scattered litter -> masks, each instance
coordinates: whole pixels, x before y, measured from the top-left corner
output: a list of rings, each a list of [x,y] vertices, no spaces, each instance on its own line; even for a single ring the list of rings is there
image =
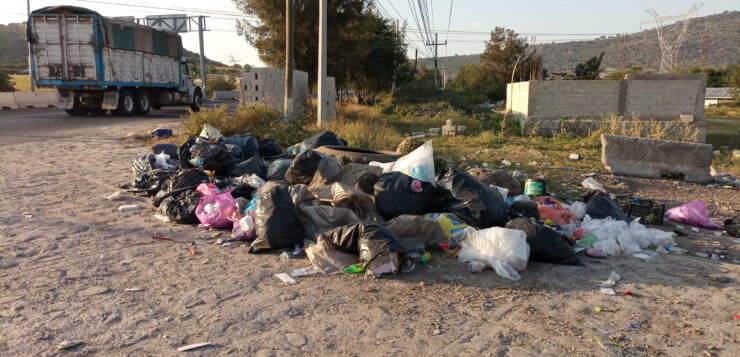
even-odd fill
[[[616,293],[612,288],[606,287],[601,287],[600,290],[601,293],[607,295],[616,295]]]
[[[124,291],[127,292],[137,292],[144,291],[144,289],[139,287],[136,287],[132,288],[125,288]]]
[[[297,281],[292,278],[292,277],[285,273],[284,273],[275,274],[275,276],[283,282],[289,285],[292,285],[297,284]]]
[[[106,199],[113,201],[117,201],[125,199],[124,198],[122,194],[119,192],[117,191],[106,195]]]
[[[572,160],[576,160],[574,161],[580,160],[580,155],[576,153],[573,153],[569,155],[569,159]]]
[[[320,273],[320,270],[319,270],[313,266],[308,267],[296,269],[290,274],[294,277],[300,277],[314,275]]]
[[[632,290],[628,290],[624,292],[623,295],[632,296],[634,296],[634,293],[632,292],[630,291]]]
[[[601,191],[606,192],[606,190],[602,184],[597,181],[592,177],[587,177],[586,179],[581,182],[582,186],[588,189]]]
[[[602,308],[597,306],[598,307],[594,307],[593,310],[594,312],[598,313],[602,312]]]
[[[697,252],[696,251],[695,256],[704,258],[708,258],[710,255],[706,253],[701,252]]]
[[[672,208],[665,212],[665,218],[675,222],[688,224],[695,227],[699,227],[718,230],[722,229],[711,220],[708,216],[706,205],[700,201],[694,201],[683,205]]]
[[[118,207],[118,210],[121,211],[128,211],[137,210],[141,209],[141,207],[135,204],[132,204],[128,205],[122,205]]]
[[[182,352],[188,351],[196,349],[203,347],[212,345],[212,343],[210,342],[205,342],[201,343],[197,343],[184,346],[177,348],[177,351]]]
[[[77,346],[82,344],[84,342],[80,341],[63,341],[56,347],[60,350],[63,350],[70,349]]]

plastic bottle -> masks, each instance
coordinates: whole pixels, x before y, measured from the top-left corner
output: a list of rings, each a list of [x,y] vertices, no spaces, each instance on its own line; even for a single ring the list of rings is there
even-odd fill
[[[422,263],[426,264],[427,263],[431,260],[432,257],[430,253],[429,252],[425,252],[421,257],[420,259]]]
[[[292,272],[292,276],[295,277],[299,277],[313,275],[319,273],[320,271],[316,268],[312,266],[296,269]]]

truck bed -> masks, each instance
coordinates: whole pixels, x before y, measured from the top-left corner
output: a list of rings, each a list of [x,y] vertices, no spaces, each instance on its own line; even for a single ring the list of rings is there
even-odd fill
[[[32,15],[32,34],[35,40],[33,48],[33,67],[37,84],[62,86],[67,85],[121,86],[155,86],[178,87],[181,82],[178,58],[140,51],[111,48],[103,45],[100,22],[96,15],[78,15],[44,14],[42,15]]]

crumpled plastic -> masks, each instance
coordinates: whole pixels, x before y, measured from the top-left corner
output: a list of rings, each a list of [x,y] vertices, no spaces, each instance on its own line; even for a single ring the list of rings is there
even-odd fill
[[[714,223],[708,216],[706,205],[700,201],[694,201],[684,205],[672,208],[665,212],[664,217],[665,218],[675,222],[687,224],[692,226],[718,230],[723,229]]]
[[[340,182],[336,182],[328,186],[324,186],[310,191],[318,201],[336,207],[346,208],[353,211],[361,221],[369,223],[384,223],[385,221],[376,208],[375,198],[367,193],[360,191]]]
[[[676,244],[673,238],[674,233],[646,227],[640,223],[638,218],[629,223],[621,220],[615,220],[610,217],[603,219],[592,219],[590,216],[586,215],[580,227],[584,230],[584,234],[594,236],[597,240],[592,247],[600,250],[607,255],[619,255],[622,251],[626,254],[633,254],[641,251],[646,248],[657,248]]]
[[[580,220],[586,215],[587,205],[584,203],[580,201],[576,201],[568,207],[568,210]]]
[[[526,240],[526,234],[522,231],[518,230],[495,227],[479,230],[469,227],[462,233],[465,237],[461,244],[462,247],[458,255],[460,262],[469,262],[475,260],[485,262],[495,270],[499,276],[516,281],[522,279],[517,271],[522,271],[526,269],[527,263],[529,258],[530,248]]]
[[[564,225],[569,223],[572,221],[578,221],[579,219],[572,213],[565,208],[561,202],[554,198],[547,196],[543,196],[533,199],[539,204],[538,209],[541,220],[549,219],[554,223],[558,225]]]
[[[435,182],[435,172],[433,154],[432,141],[428,141],[410,153],[400,158],[396,162],[383,164],[376,162],[371,162],[370,165],[383,168],[383,173],[396,171],[401,172],[417,180],[433,183]]]

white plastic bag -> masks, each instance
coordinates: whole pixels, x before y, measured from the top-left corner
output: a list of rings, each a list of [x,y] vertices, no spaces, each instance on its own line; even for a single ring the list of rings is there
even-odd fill
[[[410,153],[400,158],[393,163],[387,163],[383,164],[376,162],[371,162],[370,165],[374,166],[383,167],[383,173],[396,171],[401,172],[415,179],[422,181],[435,183],[435,171],[433,157],[432,141],[428,141]]]
[[[217,140],[223,137],[223,136],[217,129],[210,125],[206,123],[203,128],[199,136],[207,138],[211,140]]]
[[[618,241],[622,251],[626,254],[631,255],[639,252],[642,250],[640,246],[633,238],[629,231],[624,231],[619,233],[618,237]]]
[[[157,169],[161,169],[170,170],[178,168],[174,165],[169,164],[168,161],[170,157],[169,155],[164,153],[164,152],[159,153],[161,154],[154,155],[155,157],[155,161],[154,168]]]
[[[589,189],[599,190],[605,192],[607,192],[603,185],[591,177],[589,177],[582,181],[582,186]]]
[[[587,209],[587,205],[584,203],[580,201],[576,201],[567,209],[572,213],[579,219],[583,219],[583,218],[586,214]]]
[[[526,235],[523,231],[496,227],[478,230],[471,227],[464,230],[466,238],[461,243],[462,248],[459,253],[459,261],[466,262],[476,260],[485,262],[490,266],[495,269],[498,275],[515,281],[521,278],[517,272],[526,269],[530,251],[529,246],[526,241]]]

